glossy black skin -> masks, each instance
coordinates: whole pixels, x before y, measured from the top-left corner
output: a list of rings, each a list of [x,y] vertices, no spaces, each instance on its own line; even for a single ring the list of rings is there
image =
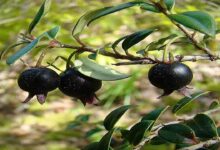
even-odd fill
[[[173,62],[175,63],[167,64],[163,63],[157,64],[150,69],[148,73],[148,77],[151,83],[155,86],[159,88],[164,89],[164,91],[172,92],[172,91],[180,89],[190,83],[193,77],[193,74],[190,68],[186,65],[182,63],[178,62]]]
[[[48,68],[30,68],[32,69],[28,69],[21,73],[18,79],[18,84],[21,89],[30,93],[34,95],[46,93],[55,89],[58,87],[60,80],[60,78],[58,74],[54,71]]]
[[[84,101],[88,100],[88,101],[93,98],[95,94],[94,93],[101,88],[102,84],[103,83],[99,80],[86,76],[82,74],[74,68],[69,68],[60,75],[61,79],[59,87],[60,91],[69,96],[78,98]]]

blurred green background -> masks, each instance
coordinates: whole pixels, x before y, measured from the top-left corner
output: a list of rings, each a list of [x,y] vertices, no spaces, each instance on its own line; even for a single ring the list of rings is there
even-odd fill
[[[139,120],[140,116],[159,106],[171,105],[177,102],[183,96],[175,92],[170,96],[159,99],[156,98],[163,92],[155,88],[147,81],[147,71],[151,65],[111,67],[124,73],[133,74],[130,78],[124,80],[111,82],[104,82],[102,89],[97,92],[98,96],[102,101],[100,106],[87,105],[85,108],[79,101],[73,100],[69,97],[63,95],[57,90],[50,93],[45,104],[41,106],[34,98],[30,103],[26,104],[21,103],[28,94],[19,89],[16,80],[20,72],[24,71],[25,67],[19,60],[13,65],[7,66],[4,58],[0,63],[0,150],[13,150],[35,149],[48,150],[73,150],[82,148],[87,144],[98,140],[105,132],[99,131],[102,129],[101,122],[108,113],[113,109],[124,104],[129,104],[136,105],[135,109],[131,110],[119,123],[122,127],[128,127]],[[101,47],[106,44],[110,43],[127,34],[143,29],[157,27],[158,31],[136,46],[132,49],[134,52],[144,47],[148,43],[173,33],[182,34],[164,16],[141,10],[137,7],[133,7],[110,15],[102,18],[96,21],[83,31],[81,38],[83,42],[93,47]],[[107,6],[115,5],[128,1],[124,0],[114,0],[110,1],[106,0],[53,0],[50,11],[37,26],[33,33],[36,36],[49,29],[57,25],[61,25],[61,30],[57,38],[60,42],[78,45],[71,36],[72,29],[78,18],[87,11],[96,9]],[[18,40],[19,32],[24,34],[43,1],[41,0],[0,0],[0,50],[4,49]],[[202,61],[197,62],[188,62],[194,73],[194,78],[190,86],[193,87],[192,91],[205,90],[213,91],[208,95],[200,99],[191,105],[185,112],[191,114],[206,110],[210,103],[214,100],[219,100],[220,84],[220,62]],[[202,10],[208,12],[215,18],[218,28],[220,24],[220,4],[218,0],[176,0],[175,12],[180,12],[192,10]],[[179,45],[171,47],[175,54],[197,54],[201,52],[195,50],[193,46],[187,45]],[[67,57],[71,51],[67,49],[52,49],[46,57],[43,63],[45,66],[47,61],[51,62],[55,57],[59,55]],[[30,65],[34,65],[39,55],[40,49],[37,49],[22,58]],[[99,56],[97,62],[103,65],[108,65],[121,61],[105,57]],[[216,40],[210,41],[210,46],[213,51],[219,52],[219,42],[220,38],[217,34]],[[142,149],[173,149],[173,145],[164,145],[157,147],[147,146]],[[168,112],[161,118],[160,122],[167,122],[176,118]],[[60,60],[56,64],[59,68],[64,69],[65,64]],[[7,54],[5,58],[11,54],[17,48]],[[220,119],[216,114],[216,120]],[[158,55],[162,54],[158,51]]]

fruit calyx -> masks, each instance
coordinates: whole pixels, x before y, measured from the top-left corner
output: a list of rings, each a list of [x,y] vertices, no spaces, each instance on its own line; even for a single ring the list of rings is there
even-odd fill
[[[35,67],[26,70],[21,73],[18,79],[18,84],[21,89],[28,92],[28,96],[27,97],[23,102],[23,103],[27,103],[28,102],[36,95],[38,102],[41,104],[45,103],[46,98],[48,93],[49,92],[56,89],[58,87],[60,80],[60,78],[58,74],[54,71],[48,68],[40,67]]]
[[[101,88],[102,84],[101,80],[98,80],[84,75],[78,71],[77,70],[76,68],[68,68],[60,75],[61,79],[59,87],[60,91],[67,95],[71,97],[77,98],[85,105],[87,104],[85,103],[94,104],[95,100],[98,99],[95,93],[95,92]]]
[[[186,89],[186,85],[188,85],[191,81],[193,77],[193,74],[190,68],[186,65],[180,62],[170,62],[168,63],[159,63],[155,65],[149,70],[148,75],[149,80],[151,83],[152,84],[157,87],[164,90],[164,93],[159,97],[165,96],[171,94],[174,90],[185,91]]]

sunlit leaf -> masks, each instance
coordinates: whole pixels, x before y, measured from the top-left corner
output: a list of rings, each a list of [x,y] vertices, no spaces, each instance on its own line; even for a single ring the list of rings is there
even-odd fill
[[[122,48],[126,51],[127,50],[131,47],[138,43],[144,39],[156,30],[152,29],[146,29],[148,30],[144,29],[146,30],[142,30],[134,33],[125,38],[125,39],[122,44]]]
[[[86,27],[84,26],[88,25],[95,20],[99,18],[110,14],[127,8],[143,3],[144,2],[127,2],[129,3],[125,3],[115,6],[102,8],[97,10],[91,11],[88,12],[79,19],[74,28],[72,32],[72,35],[75,36],[82,32],[82,30]]]
[[[190,144],[195,144],[194,138],[195,140],[195,135],[192,129],[189,127],[185,125],[181,124],[170,124],[172,125],[167,125],[161,128],[158,132],[159,137],[171,143],[180,144],[187,144],[192,145]]]
[[[129,77],[129,76],[118,72],[105,66],[100,65],[92,61],[87,58],[80,58],[74,62],[74,64],[77,70],[81,73],[85,75],[99,80],[110,81],[124,79]]]
[[[208,35],[211,36],[215,36],[216,30],[216,24],[214,18],[207,13],[199,11],[190,11],[186,12],[178,14],[173,14],[169,15],[171,19],[177,22],[182,25]]]
[[[106,129],[107,130],[111,130],[117,122],[128,109],[131,108],[131,105],[124,105],[126,106],[122,106],[114,110],[105,117],[107,118],[105,118],[103,123]]]
[[[172,110],[173,113],[177,113],[189,104],[194,100],[200,97],[201,96],[205,95],[206,94],[210,92],[198,92],[193,94],[192,93],[191,97],[185,97],[178,101],[174,106]]]
[[[218,135],[217,128],[214,121],[207,115],[203,114],[197,114],[193,119],[186,122],[187,125],[191,127],[194,131],[197,137],[198,137],[206,139],[211,139],[209,138],[217,137]]]
[[[31,34],[32,31],[39,22],[43,16],[45,16],[48,12],[51,4],[51,0],[45,0],[43,4],[41,6],[36,15],[30,24],[28,29],[28,33]]]

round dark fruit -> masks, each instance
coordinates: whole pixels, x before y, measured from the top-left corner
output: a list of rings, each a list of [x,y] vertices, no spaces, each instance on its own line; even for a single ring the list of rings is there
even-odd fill
[[[83,103],[84,104],[89,103],[93,103],[96,97],[95,92],[101,88],[102,84],[103,83],[99,80],[86,76],[82,74],[74,68],[69,68],[63,72],[60,76],[61,80],[60,81],[59,89],[66,95],[80,99]]]
[[[38,100],[41,104],[44,103],[48,92],[53,90],[57,88],[59,84],[60,80],[60,78],[58,74],[54,71],[48,68],[38,67],[34,68],[28,69],[21,73],[18,79],[18,84],[21,89],[28,92],[30,94],[24,102],[28,102],[34,95],[36,95]]]
[[[186,65],[180,62],[175,62],[168,64],[164,63],[160,63],[155,65],[150,69],[148,73],[148,77],[151,83],[155,86],[164,90],[164,94],[162,95],[168,95],[174,91],[174,90],[178,90],[184,87],[190,83],[193,77],[193,74],[190,68]]]

